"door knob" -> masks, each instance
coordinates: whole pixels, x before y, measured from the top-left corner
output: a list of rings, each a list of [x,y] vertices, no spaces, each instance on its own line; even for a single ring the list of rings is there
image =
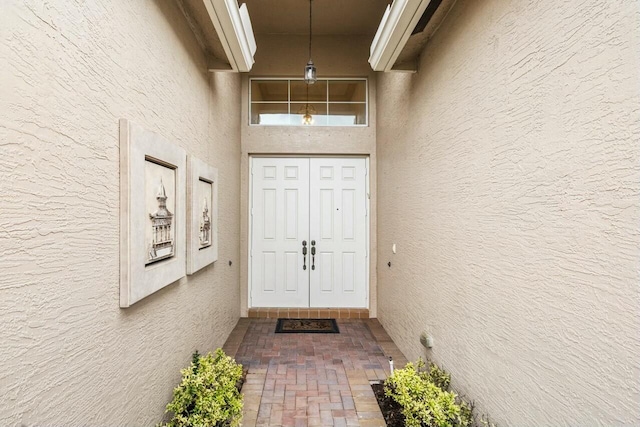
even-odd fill
[[[316,244],[315,240],[312,240],[311,243],[311,248],[312,264],[311,269],[314,270],[315,270],[315,259],[316,249],[315,244]]]
[[[303,270],[307,270],[306,263],[307,248],[307,244],[306,240],[303,240],[302,244],[303,264]]]

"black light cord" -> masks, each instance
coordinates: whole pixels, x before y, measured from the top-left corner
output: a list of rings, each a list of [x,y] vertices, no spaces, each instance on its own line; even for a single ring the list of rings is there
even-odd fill
[[[310,5],[310,9],[309,14],[310,18],[309,23],[310,21],[309,40],[309,59],[311,59],[311,55],[312,35],[312,1],[314,0],[309,0]]]

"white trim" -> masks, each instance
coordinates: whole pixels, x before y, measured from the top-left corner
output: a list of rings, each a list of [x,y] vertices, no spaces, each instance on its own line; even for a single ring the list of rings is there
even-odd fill
[[[205,6],[223,47],[231,66],[234,71],[243,72],[249,72],[254,64],[254,55],[256,51],[256,44],[248,11],[245,3],[239,7],[236,0],[203,0]]]
[[[370,291],[370,273],[372,264],[371,255],[371,192],[370,179],[371,175],[370,170],[370,156],[365,156],[365,192],[366,214],[366,222],[365,241],[367,266],[365,274],[366,280],[365,286],[366,298],[366,308],[370,309],[371,296]]]
[[[378,28],[370,49],[370,54],[369,63],[374,71],[390,71],[409,38],[412,32],[431,0],[394,0],[392,4],[388,6]]]
[[[252,308],[252,254],[253,216],[253,206],[252,202],[253,190],[253,156],[249,156],[248,193],[248,204],[247,202],[248,210],[248,240],[247,263],[247,307]]]

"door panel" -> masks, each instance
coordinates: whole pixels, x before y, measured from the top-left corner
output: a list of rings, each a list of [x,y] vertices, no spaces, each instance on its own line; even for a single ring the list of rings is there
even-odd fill
[[[335,215],[333,214],[334,206],[334,192],[332,188],[326,189],[319,189],[319,194],[316,194],[316,197],[319,197],[319,207],[317,207],[319,216],[317,220],[320,226],[320,230],[319,237],[324,240],[333,240],[334,234],[334,219]]]
[[[315,268],[310,271],[310,307],[355,307],[363,308],[367,306],[367,272],[368,266],[366,233],[367,229],[366,164],[365,159],[357,158],[311,158],[310,163],[310,226],[309,239],[316,242]]]
[[[309,307],[309,279],[308,270],[303,270],[302,240],[308,240],[309,224],[309,159],[297,159],[253,158],[252,165],[251,233],[252,237],[251,254],[251,306],[256,307]]]

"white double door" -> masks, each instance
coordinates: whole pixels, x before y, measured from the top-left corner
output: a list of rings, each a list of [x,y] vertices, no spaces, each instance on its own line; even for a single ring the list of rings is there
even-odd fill
[[[351,307],[366,308],[368,299],[367,290],[368,261],[367,240],[368,220],[367,167],[365,158],[256,158],[251,161],[251,238],[250,259],[251,307]]]

